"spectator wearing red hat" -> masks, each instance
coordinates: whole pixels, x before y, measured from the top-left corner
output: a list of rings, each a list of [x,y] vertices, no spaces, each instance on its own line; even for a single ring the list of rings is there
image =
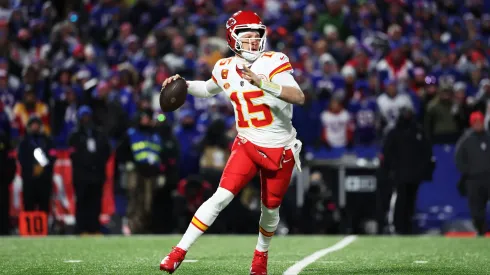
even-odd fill
[[[488,63],[485,57],[480,51],[475,50],[471,52],[470,56],[470,60],[475,66],[479,68],[486,67],[488,66]]]
[[[475,111],[470,116],[470,124],[471,128],[460,138],[456,146],[455,153],[455,158],[456,166],[462,175],[458,185],[460,193],[468,196],[469,206],[474,225],[479,235],[483,235],[488,231],[485,212],[487,203],[490,198],[490,134],[484,128],[484,116],[480,111]]]

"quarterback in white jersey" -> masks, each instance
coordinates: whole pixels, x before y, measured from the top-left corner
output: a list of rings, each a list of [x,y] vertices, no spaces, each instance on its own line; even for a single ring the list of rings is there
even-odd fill
[[[279,207],[286,192],[295,166],[301,171],[299,156],[302,144],[296,137],[296,131],[292,124],[292,104],[304,104],[304,94],[292,75],[293,69],[287,56],[279,52],[264,52],[266,40],[266,28],[257,14],[249,11],[238,11],[226,23],[228,45],[235,52],[236,56],[219,60],[214,67],[211,80],[205,81],[187,81],[189,94],[198,97],[210,97],[224,91],[233,104],[238,135],[232,147],[232,151],[224,170],[217,191],[196,212],[188,228],[180,242],[161,262],[160,269],[172,273],[177,269],[184,259],[189,248],[211,225],[219,214],[231,201],[234,197],[256,174],[260,173],[262,194],[261,217],[259,223],[259,235],[249,274],[266,275],[269,244],[279,222]],[[175,75],[164,81],[163,87],[181,76]]]
[[[213,78],[217,87],[223,90],[230,99],[234,107],[237,126],[238,135],[259,146],[271,148],[283,147],[293,142],[296,136],[296,131],[293,126],[291,121],[292,117],[292,104],[285,101],[266,91],[262,90],[253,84],[243,78],[248,74],[243,68],[250,66],[250,70],[261,80],[267,81],[291,87],[301,90],[291,74],[292,68],[286,55],[278,52],[265,52],[252,63],[250,64],[244,59],[237,56],[220,60],[215,66],[213,73]]]

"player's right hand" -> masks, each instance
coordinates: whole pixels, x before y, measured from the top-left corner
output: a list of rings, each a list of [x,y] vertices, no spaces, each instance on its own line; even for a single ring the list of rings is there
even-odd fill
[[[170,77],[167,78],[167,80],[166,78],[162,84],[162,89],[165,88],[166,85],[173,81],[178,79],[179,78],[184,78],[182,77],[178,74],[177,74],[175,75],[174,75]]]

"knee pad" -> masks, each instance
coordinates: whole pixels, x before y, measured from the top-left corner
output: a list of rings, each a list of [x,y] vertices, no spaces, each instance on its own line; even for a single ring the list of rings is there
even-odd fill
[[[279,206],[274,208],[271,208],[263,204],[261,204],[261,209],[262,213],[263,213],[270,216],[275,216],[275,215],[279,216]]]
[[[211,198],[208,199],[208,202],[214,206],[218,211],[222,211],[233,199],[234,197],[233,193],[226,189],[219,187],[216,191]]]
[[[260,221],[260,225],[264,230],[272,232],[276,230],[278,223],[279,225],[280,218],[279,211],[279,207],[271,209],[272,208],[268,208],[262,204],[261,209],[262,213]]]

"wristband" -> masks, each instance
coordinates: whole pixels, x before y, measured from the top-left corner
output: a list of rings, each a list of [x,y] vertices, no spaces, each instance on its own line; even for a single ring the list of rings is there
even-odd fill
[[[282,86],[278,84],[269,81],[265,81],[261,79],[260,87],[259,88],[268,92],[273,95],[273,96],[278,97],[281,95],[282,90]]]

